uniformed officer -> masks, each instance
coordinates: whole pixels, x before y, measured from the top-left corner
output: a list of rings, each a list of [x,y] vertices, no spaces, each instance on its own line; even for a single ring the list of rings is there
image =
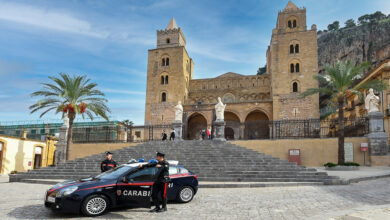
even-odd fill
[[[155,181],[153,185],[152,196],[153,202],[156,207],[150,212],[162,212],[167,211],[167,196],[166,198],[168,184],[169,180],[169,166],[168,162],[164,159],[165,156],[166,155],[158,151],[156,157],[157,163],[151,163],[143,165],[141,164],[138,166],[143,167],[157,167],[158,169]],[[160,208],[159,200],[158,197],[160,194],[162,201],[162,208]]]
[[[113,160],[112,159],[112,153],[108,151],[106,153],[106,159],[102,161],[101,166],[101,171],[104,172],[112,169],[116,167],[117,165],[117,163]]]

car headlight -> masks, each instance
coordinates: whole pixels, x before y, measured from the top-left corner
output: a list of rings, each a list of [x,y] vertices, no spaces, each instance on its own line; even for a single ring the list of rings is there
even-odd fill
[[[63,189],[58,193],[57,192],[57,197],[67,196],[71,194],[77,190],[79,188],[76,186],[69,186],[71,187],[67,187]]]

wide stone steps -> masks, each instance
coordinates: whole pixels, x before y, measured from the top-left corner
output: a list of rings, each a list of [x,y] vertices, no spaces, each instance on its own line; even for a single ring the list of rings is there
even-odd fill
[[[147,161],[155,156],[155,151],[161,151],[165,153],[168,160],[177,160],[189,170],[196,173],[200,181],[212,181],[267,182],[328,182],[333,180],[337,177],[331,177],[323,172],[317,172],[316,169],[301,166],[248,149],[234,145],[228,142],[204,141],[184,141],[166,142],[156,141],[143,143],[139,145],[112,151],[114,159],[120,164],[126,163],[132,158],[136,159],[143,158]],[[10,181],[17,181],[20,179],[74,179],[83,178],[100,173],[100,164],[104,157],[104,153],[101,153],[60,164],[55,167],[47,167],[18,174],[10,177]]]

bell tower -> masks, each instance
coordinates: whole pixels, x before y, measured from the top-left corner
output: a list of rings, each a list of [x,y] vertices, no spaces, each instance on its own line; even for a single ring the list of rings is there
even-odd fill
[[[306,8],[299,8],[293,3],[289,1],[285,9],[278,13],[276,28],[273,28],[271,42],[267,52],[267,71],[271,77],[271,82],[273,105],[273,120],[288,119],[296,119],[319,118],[319,98],[317,94],[306,98],[300,98],[300,94],[310,88],[314,88],[318,87],[318,83],[312,76],[318,73],[318,62],[317,41],[316,26],[312,25],[310,30],[307,30],[306,21]]]
[[[174,107],[178,101],[184,102],[188,94],[189,80],[192,79],[194,65],[186,50],[186,39],[181,29],[177,26],[176,22],[173,18],[165,29],[157,31],[157,48],[148,50],[147,84],[146,92],[145,115],[145,125],[152,125],[171,124],[174,120]]]

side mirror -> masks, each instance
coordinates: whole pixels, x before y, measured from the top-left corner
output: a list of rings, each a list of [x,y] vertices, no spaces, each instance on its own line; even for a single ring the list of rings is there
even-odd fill
[[[128,180],[125,175],[122,179],[123,184],[124,183],[128,183]]]

